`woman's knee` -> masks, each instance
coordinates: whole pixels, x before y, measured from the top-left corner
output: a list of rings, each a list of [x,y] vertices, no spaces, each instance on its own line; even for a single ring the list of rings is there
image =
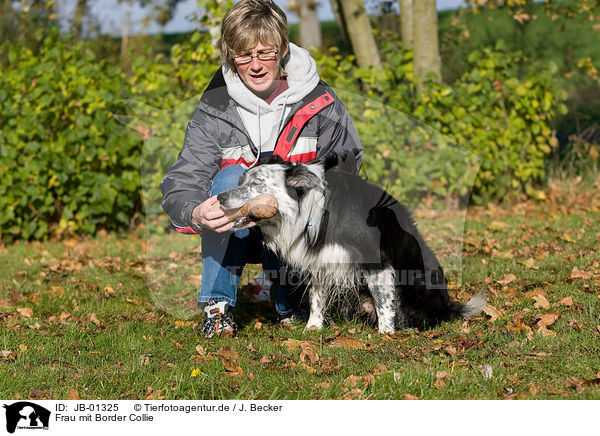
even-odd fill
[[[246,171],[246,167],[239,165],[230,165],[220,170],[214,177],[212,182],[211,195],[216,195],[239,186],[239,179],[244,172]]]

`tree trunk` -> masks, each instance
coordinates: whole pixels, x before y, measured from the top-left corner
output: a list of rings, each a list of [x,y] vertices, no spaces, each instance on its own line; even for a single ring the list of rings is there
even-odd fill
[[[344,18],[342,13],[340,4],[341,0],[330,0],[330,4],[337,24],[339,29],[346,48],[350,50],[352,46],[348,35],[347,26]]]
[[[72,33],[75,40],[79,40],[83,38],[84,20],[85,16],[87,12],[87,0],[77,0],[76,8],[74,14],[72,26]]]
[[[297,5],[299,20],[299,33],[302,46],[308,49],[311,47],[321,48],[322,44],[322,37],[320,23],[317,14],[316,8],[319,4],[313,0],[298,0],[298,7]]]
[[[369,68],[382,69],[380,58],[369,19],[365,7],[364,0],[343,0],[338,3],[345,21],[349,34],[353,52],[360,67]]]
[[[413,26],[413,0],[399,0],[400,13],[401,25],[401,35],[403,44],[408,48],[413,49],[413,33],[414,35]]]
[[[123,14],[121,17],[121,49],[120,53],[122,62],[127,63],[128,44],[129,30],[131,14],[130,5],[131,0],[127,0],[122,3],[122,8],[124,9]]]
[[[428,73],[434,73],[437,77],[437,81],[441,83],[441,61],[439,51],[436,0],[419,0],[413,2],[413,45],[414,57],[413,66],[415,74],[418,78],[420,83],[424,81]]]

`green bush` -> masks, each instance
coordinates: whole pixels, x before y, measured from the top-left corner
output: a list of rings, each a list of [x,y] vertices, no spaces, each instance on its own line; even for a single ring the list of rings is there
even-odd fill
[[[72,45],[59,37],[56,28],[52,35],[46,38],[37,56],[30,50],[15,44],[8,48],[9,63],[0,80],[0,129],[3,133],[0,137],[0,172],[5,175],[0,183],[0,235],[2,239],[17,238],[42,238],[67,232],[93,233],[99,227],[115,229],[128,225],[132,217],[140,208],[139,149],[139,136],[129,135],[126,128],[113,119],[113,114],[122,110],[117,103],[123,88],[123,77],[120,70],[99,60],[80,43]]]
[[[384,71],[376,71],[352,67],[352,59],[316,54],[321,73],[333,86],[347,92],[340,92],[354,120],[365,149],[364,174],[374,182],[386,187],[406,201],[414,203],[425,196],[464,199],[474,186],[473,197],[478,202],[502,199],[517,192],[536,197],[536,187],[543,178],[548,155],[557,144],[550,125],[557,112],[565,113],[566,107],[562,102],[567,96],[554,79],[555,66],[532,65],[526,77],[519,77],[518,67],[524,62],[519,53],[509,53],[503,44],[472,53],[468,59],[470,69],[456,82],[448,85],[427,81],[422,92],[417,92],[417,83],[412,71],[410,52],[390,43],[384,50]],[[478,176],[474,178],[480,164]]]
[[[165,216],[160,207],[159,182],[180,151],[186,127],[200,96],[217,67],[215,50],[205,35],[196,32],[189,41],[173,46],[169,56],[143,53],[130,59],[128,72],[107,64],[85,48],[84,43],[70,44],[55,30],[36,53],[17,45],[3,45],[9,64],[0,77],[0,169],[5,176],[0,182],[0,237],[6,240],[18,238],[37,239],[55,235],[96,232],[99,228],[118,229],[128,225],[144,204],[147,217]],[[321,77],[333,87],[349,109],[366,150],[362,174],[412,205],[426,197],[456,201],[467,199],[474,184],[474,196],[479,202],[502,198],[514,192],[535,196],[537,183],[543,178],[547,155],[556,144],[550,125],[557,111],[564,112],[564,93],[557,89],[552,67],[538,65],[525,69],[530,72],[523,78],[518,72],[524,61],[501,45],[472,53],[468,60],[470,69],[456,82],[444,86],[428,81],[420,94],[412,69],[412,54],[391,38],[384,38],[381,47],[384,69],[376,72],[355,67],[353,58],[335,53],[315,53]]]

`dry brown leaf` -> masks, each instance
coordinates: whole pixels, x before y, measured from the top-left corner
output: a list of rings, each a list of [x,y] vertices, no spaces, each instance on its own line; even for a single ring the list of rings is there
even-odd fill
[[[548,309],[550,308],[550,304],[546,298],[542,295],[536,295],[532,297],[535,302],[534,307],[537,308]]]
[[[244,372],[242,368],[238,365],[239,355],[236,351],[231,349],[227,346],[223,346],[219,351],[214,354],[220,356],[222,362],[226,370],[229,375],[239,376]]]
[[[555,332],[551,330],[547,329],[547,327],[542,325],[543,326],[540,326],[536,332],[536,333],[541,335],[544,336],[556,336],[556,332]]]
[[[56,296],[58,296],[60,297],[64,295],[64,288],[61,286],[51,286],[51,291],[50,293]]]
[[[94,313],[89,313],[88,316],[89,321],[96,325],[96,326],[100,327],[101,325],[101,323],[96,316],[96,314]]]
[[[22,316],[28,318],[33,316],[33,312],[31,308],[17,308],[16,311]]]
[[[450,346],[446,346],[444,349],[445,352],[452,357],[455,357],[457,353],[457,351],[455,347],[448,345]]]
[[[403,398],[405,400],[418,400],[420,399],[416,396],[408,393],[404,393]]]
[[[570,297],[565,297],[559,301],[559,305],[570,307],[574,305],[572,298]]]
[[[316,382],[315,387],[318,387],[326,389],[330,388],[331,384],[332,383],[326,382],[320,382],[322,383],[317,383]]]
[[[498,284],[505,285],[510,283],[516,280],[516,276],[514,274],[510,273],[504,275],[503,279],[497,281]]]
[[[577,320],[573,319],[569,320],[569,326],[578,331],[582,331],[582,327]]]
[[[81,400],[81,398],[78,391],[74,388],[70,388],[67,395],[67,399],[70,400]]]
[[[348,350],[352,349],[353,350],[362,349],[366,348],[366,342],[362,340],[342,337],[336,337],[331,344],[332,347],[339,347]]]
[[[289,338],[282,342],[282,346],[283,345],[287,347],[291,350],[295,349],[295,348],[300,346],[300,345],[303,341],[298,340]]]
[[[490,321],[494,321],[501,317],[503,314],[502,312],[493,306],[489,304],[486,304],[483,309],[484,313],[485,313],[491,317]]]
[[[364,376],[349,375],[344,381],[344,385],[350,387],[354,387],[361,386],[365,388],[370,384],[374,384],[375,380],[374,376],[372,374],[368,374]]]
[[[554,313],[550,313],[542,314],[537,316],[536,319],[540,319],[539,320],[537,324],[539,326],[550,326],[559,318],[559,314],[552,312]]]
[[[300,356],[300,362],[305,363],[307,358],[310,364],[318,363],[319,357],[314,348],[309,342],[304,342],[300,344],[301,349]]]
[[[446,386],[446,383],[441,379],[436,379],[435,383],[434,381],[434,386],[439,389],[440,388],[442,388]]]
[[[584,271],[578,269],[575,265],[572,270],[570,278],[573,279],[590,279],[594,276],[592,272]]]

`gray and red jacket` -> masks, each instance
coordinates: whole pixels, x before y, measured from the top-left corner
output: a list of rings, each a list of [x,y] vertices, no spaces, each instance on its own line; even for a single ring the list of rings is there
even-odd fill
[[[201,233],[201,228],[192,221],[192,212],[195,207],[209,198],[213,178],[220,169],[230,165],[240,165],[248,167],[256,160],[267,156],[257,156],[259,147],[253,143],[243,124],[235,103],[228,94],[222,70],[218,70],[204,93],[187,127],[183,147],[175,163],[169,168],[160,185],[163,194],[162,207],[169,215],[177,231],[184,233]],[[363,150],[354,125],[345,107],[328,85],[321,80],[314,89],[300,101],[293,105],[278,137],[273,154],[291,162],[309,162],[335,153],[341,157],[351,153],[356,157],[358,168],[362,162]]]

